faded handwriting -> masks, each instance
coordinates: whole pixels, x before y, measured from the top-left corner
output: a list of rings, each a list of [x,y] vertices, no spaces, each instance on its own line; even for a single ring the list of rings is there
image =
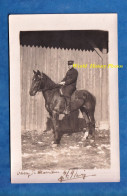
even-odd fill
[[[17,175],[23,175],[28,176],[28,178],[33,175],[40,174],[55,174],[60,172],[58,171],[51,171],[53,170],[49,171],[37,170],[39,171],[21,171],[17,172]]]
[[[62,175],[58,178],[59,183],[60,182],[72,180],[81,178],[82,179],[84,180],[86,177],[92,176],[96,176],[95,174],[91,175],[87,175],[85,172],[85,171],[84,169],[82,173],[79,173],[79,171],[75,169],[69,169],[64,171],[63,171]],[[51,171],[42,170],[32,171],[33,170],[29,171],[25,171],[21,170],[22,171],[17,172],[17,175],[24,175],[28,177],[28,178],[33,175],[40,174],[55,174],[60,172],[58,171],[49,170]]]
[[[79,175],[78,170],[72,170],[70,169],[66,171],[63,171],[63,173],[59,179],[58,177],[58,181],[61,182],[71,180],[82,178],[83,180],[87,177],[92,176],[97,176],[95,174],[91,175],[87,175],[84,173],[80,173]],[[85,173],[85,170],[84,171]]]

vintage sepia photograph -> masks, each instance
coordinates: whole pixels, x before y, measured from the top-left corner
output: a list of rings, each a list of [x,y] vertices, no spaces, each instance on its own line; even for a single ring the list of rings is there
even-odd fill
[[[90,65],[108,65],[108,32],[104,31],[97,31],[93,30],[83,31],[30,31],[20,32],[20,38],[21,92],[21,122],[22,128],[21,132],[22,136],[22,163],[23,169],[60,169],[77,168],[81,169],[104,168],[110,168],[110,137],[109,114],[108,99],[109,101],[108,82],[108,67],[104,68],[95,68]],[[52,148],[56,146],[58,147],[56,149]],[[95,156],[97,152],[99,156]],[[87,67],[82,66],[87,64]]]
[[[10,104],[11,136],[10,140],[11,144],[11,183],[32,183],[61,182],[117,182],[120,180],[119,167],[119,138],[118,115],[118,79],[117,34],[117,14],[66,14],[64,15],[12,15],[9,19],[10,68]]]

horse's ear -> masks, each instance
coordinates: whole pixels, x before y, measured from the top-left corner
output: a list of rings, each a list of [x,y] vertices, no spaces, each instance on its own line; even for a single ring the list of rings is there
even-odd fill
[[[38,69],[37,72],[39,78],[43,78],[43,72],[41,73]]]
[[[38,69],[37,71],[37,74],[40,75],[41,75],[41,73]]]
[[[33,70],[33,73],[36,74],[36,72],[37,71]]]
[[[43,78],[43,71],[41,74],[41,78]]]
[[[39,77],[42,78],[43,78],[43,71],[41,74],[41,71]]]

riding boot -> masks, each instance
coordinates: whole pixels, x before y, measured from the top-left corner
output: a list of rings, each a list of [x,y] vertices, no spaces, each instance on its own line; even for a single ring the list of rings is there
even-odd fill
[[[70,101],[71,103],[71,98],[70,97],[66,97],[66,105],[65,114],[69,115],[71,111],[71,106]]]

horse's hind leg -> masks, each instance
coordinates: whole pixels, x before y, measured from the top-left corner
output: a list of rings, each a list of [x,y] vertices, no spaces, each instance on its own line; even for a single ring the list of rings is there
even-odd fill
[[[89,111],[88,115],[89,117],[90,122],[89,127],[90,128],[89,135],[91,137],[94,139],[95,139],[95,124],[94,111]]]
[[[90,123],[90,120],[87,113],[86,109],[83,107],[80,108],[80,109],[86,124],[86,131],[84,136],[84,140],[85,139],[88,137],[90,129],[90,125],[89,127]]]

